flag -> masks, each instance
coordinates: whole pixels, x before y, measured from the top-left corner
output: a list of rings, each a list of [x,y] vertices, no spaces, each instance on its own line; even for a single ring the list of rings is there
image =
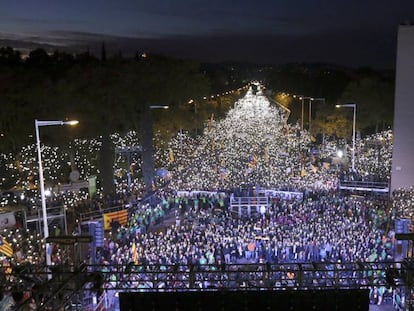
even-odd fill
[[[132,257],[132,261],[135,263],[133,264],[138,264],[138,254],[137,247],[135,242],[132,243],[131,251]]]
[[[257,163],[257,161],[258,159],[256,154],[254,152],[253,155],[252,154],[249,158],[249,167],[251,168],[255,168]]]
[[[171,148],[169,148],[169,163],[175,162],[174,161],[175,159],[173,149]]]
[[[128,216],[128,210],[126,209],[118,211],[109,213],[104,213],[104,229],[106,230],[110,230],[111,228],[111,223],[113,222],[117,222],[121,225],[124,226],[127,224]]]
[[[9,281],[13,271],[11,266],[9,262],[7,261],[9,260],[4,260],[2,263],[3,268],[5,268],[5,277],[7,281]]]
[[[214,113],[212,113],[208,123],[208,131],[210,131],[212,127],[214,119]]]
[[[264,162],[267,163],[268,163],[270,158],[269,154],[269,150],[267,146],[265,149],[264,156]]]
[[[8,242],[8,241],[4,239],[4,238],[0,236],[0,253],[3,254],[8,257],[12,257],[13,255],[13,251],[11,246]]]
[[[157,189],[157,187],[154,180],[153,179],[151,183],[152,191],[156,191]]]

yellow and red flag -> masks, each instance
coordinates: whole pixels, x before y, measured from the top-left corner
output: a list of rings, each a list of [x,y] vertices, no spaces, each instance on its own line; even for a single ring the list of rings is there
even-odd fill
[[[269,150],[266,146],[264,154],[264,162],[267,163],[268,163],[270,159]]]
[[[257,156],[254,152],[249,158],[249,167],[251,168],[255,168],[258,160]]]
[[[0,238],[0,253],[3,254],[8,257],[12,257],[13,255],[13,250],[11,246],[6,239],[4,239],[1,235]]]
[[[171,148],[169,148],[169,161],[170,163],[174,162],[175,159],[173,149]]]
[[[137,247],[135,242],[132,242],[131,251],[132,257],[132,261],[136,264],[138,264],[138,252]]]
[[[117,222],[121,225],[125,226],[127,224],[128,216],[128,212],[125,208],[124,210],[116,211],[117,212],[104,213],[103,218],[104,216],[104,229],[106,230],[110,230],[111,228],[111,223],[113,222]]]
[[[210,132],[211,129],[214,121],[214,113],[212,113],[208,123],[208,131]]]

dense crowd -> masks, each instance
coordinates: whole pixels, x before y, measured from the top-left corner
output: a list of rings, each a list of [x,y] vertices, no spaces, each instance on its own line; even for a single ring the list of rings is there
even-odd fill
[[[287,123],[288,114],[280,106],[269,101],[259,86],[256,93],[251,87],[244,97],[239,100],[223,119],[217,120],[212,116],[206,123],[204,134],[195,137],[183,131],[168,142],[159,142],[155,143],[156,187],[170,181],[171,189],[230,189],[236,185],[260,185],[265,188],[284,189],[311,189],[319,187],[335,187],[338,181],[337,177],[343,169],[343,163],[350,159],[350,141],[333,137],[325,137],[322,145],[316,145],[308,131],[300,129],[298,124]],[[99,167],[97,160],[102,144],[101,138],[94,139],[74,139],[66,149],[44,145],[42,150],[44,173],[47,188],[56,192],[60,190],[55,185],[69,183],[69,173],[73,170],[79,172],[79,181],[85,181],[91,176],[100,176]],[[388,130],[364,137],[356,137],[356,169],[361,179],[388,181],[390,174],[392,151],[392,132]],[[116,188],[117,193],[141,193],[144,187],[140,168],[142,159],[139,152],[128,151],[140,145],[139,134],[133,130],[122,135],[115,133],[111,135],[111,141],[116,150],[114,168]],[[36,146],[34,144],[21,148],[18,154],[0,154],[1,190],[14,184],[16,188],[36,193],[38,181],[37,176]],[[334,160],[339,150],[344,151],[345,160]],[[98,178],[97,194],[101,196],[101,189]],[[73,202],[68,200],[64,203],[70,206]],[[128,184],[128,171],[131,179]]]
[[[91,212],[104,213],[108,208],[119,205],[128,207],[128,222],[125,226],[115,225],[105,235],[104,246],[91,253],[88,262],[103,264],[110,277],[106,283],[131,287],[148,287],[140,278],[146,277],[137,273],[133,282],[121,280],[116,265],[184,265],[200,267],[246,264],[293,264],[330,263],[342,265],[352,262],[366,262],[389,263],[394,260],[395,248],[393,221],[398,217],[411,217],[413,190],[395,191],[394,205],[390,205],[387,198],[371,196],[349,196],[339,192],[337,188],[341,175],[361,180],[388,180],[392,145],[392,133],[388,131],[363,138],[358,137],[356,172],[351,172],[339,162],[331,161],[339,148],[337,141],[327,139],[321,148],[312,149],[312,137],[297,125],[287,124],[285,110],[270,103],[259,88],[256,93],[251,88],[243,99],[238,101],[223,120],[210,119],[206,124],[204,135],[195,138],[182,132],[169,142],[167,150],[157,150],[155,159],[158,167],[156,185],[164,184],[149,200],[141,200],[143,186],[139,171],[132,172],[132,185],[127,185],[124,178],[127,170],[124,156],[118,152],[115,165],[117,191],[114,195],[104,197],[99,187],[95,198],[91,201],[86,191],[57,193],[48,198],[48,206],[63,206],[73,227],[78,224],[80,215]],[[75,140],[71,146],[72,155],[50,147],[43,149],[45,177],[49,183],[57,184],[67,172],[67,159],[71,158],[83,179],[97,173],[97,166],[90,154],[97,154],[101,144],[98,139],[93,141]],[[303,193],[303,201],[274,196],[270,198],[271,203],[263,212],[250,217],[240,217],[230,211],[231,197],[238,194],[233,187],[241,186],[294,191]],[[2,266],[44,263],[45,254],[39,232],[23,229],[21,223],[19,228],[7,229],[1,234],[11,245],[14,252],[12,258],[5,258]],[[5,176],[19,176],[20,186],[30,188],[36,183],[35,158],[34,145],[23,149],[17,160],[10,155],[3,155],[0,159]],[[136,133],[130,132],[125,137],[115,134],[111,136],[116,146],[140,145]],[[37,191],[18,201],[27,205],[29,214],[38,212],[39,200]],[[55,244],[52,253],[52,262],[56,264],[67,263],[70,256]],[[384,285],[372,289],[373,302],[380,303],[383,296],[388,292]],[[312,282],[324,279],[321,275],[310,275],[308,280]],[[51,235],[60,235],[62,228],[50,228]],[[138,155],[132,153],[130,161],[140,161]],[[282,277],[275,275],[272,281],[274,286]],[[200,282],[197,286],[205,287],[213,285]],[[372,275],[382,280],[385,275]],[[74,234],[82,233],[77,226]],[[236,286],[248,286],[243,281]],[[163,281],[163,286],[174,286]]]
[[[173,264],[177,263],[186,264],[215,263],[219,262],[235,263],[239,260],[262,261],[274,263],[325,261],[357,261],[392,260],[393,253],[392,232],[386,232],[386,226],[389,222],[387,204],[382,199],[353,198],[332,194],[328,196],[324,195],[316,199],[309,197],[302,202],[280,200],[276,199],[264,216],[252,219],[233,218],[228,211],[228,205],[216,209],[216,203],[199,205],[197,209],[194,204],[194,198],[180,198],[179,209],[175,209],[180,216],[180,221],[164,231],[154,232],[143,230],[136,231],[142,218],[138,216],[133,216],[134,221],[129,228],[122,231],[108,242],[101,259],[112,264],[126,264],[132,261],[132,253],[125,253],[125,246],[131,251],[132,244],[136,244],[139,258],[137,262],[147,264]],[[168,209],[168,202],[153,209]],[[147,206],[144,210],[149,214]],[[214,198],[213,202],[219,199]]]
[[[228,210],[228,205],[219,206],[223,199],[221,194],[206,199],[204,204],[202,198],[180,198],[173,211],[178,214],[177,221],[171,226],[159,231],[137,230],[137,222],[130,223],[130,227],[119,230],[117,234],[106,240],[106,244],[99,254],[101,263],[114,264],[127,264],[131,262],[138,264],[189,264],[198,265],[224,263],[228,264],[239,263],[267,263],[345,262],[358,261],[365,262],[380,261],[392,261],[394,252],[393,231],[385,231],[389,223],[387,203],[382,199],[356,198],[332,194],[316,198],[308,197],[302,201],[275,199],[266,214],[253,218],[234,218]],[[171,205],[165,202],[154,207],[168,211]]]

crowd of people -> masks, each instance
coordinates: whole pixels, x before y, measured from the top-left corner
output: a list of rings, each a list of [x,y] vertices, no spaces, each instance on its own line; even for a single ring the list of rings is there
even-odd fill
[[[64,206],[75,233],[81,234],[80,215],[92,212],[106,213],[107,208],[120,205],[128,209],[128,222],[124,225],[115,224],[105,235],[104,246],[93,249],[84,263],[99,263],[104,273],[106,285],[122,289],[135,288],[199,287],[222,286],[248,287],[259,285],[244,277],[225,281],[214,274],[211,280],[199,279],[181,279],[178,286],[175,280],[161,280],[156,284],[142,270],[125,278],[124,267],[159,266],[168,271],[169,267],[182,267],[222,271],[223,267],[250,265],[255,267],[283,265],[295,269],[300,265],[320,263],[345,268],[348,263],[377,263],[385,266],[392,263],[396,252],[393,223],[397,217],[411,217],[412,211],[407,198],[414,198],[413,191],[402,190],[393,194],[399,203],[391,205],[387,197],[371,195],[348,195],[337,190],[343,166],[330,160],[339,147],[334,142],[326,141],[326,145],[313,152],[311,135],[297,125],[289,125],[284,110],[270,103],[261,90],[254,92],[251,88],[222,121],[211,119],[207,121],[204,135],[194,138],[182,132],[170,141],[166,150],[156,150],[155,162],[162,169],[157,170],[158,184],[166,185],[147,200],[142,200],[141,191],[143,185],[134,174],[131,186],[121,181],[125,170],[121,168],[122,156],[115,162],[117,190],[113,196],[103,196],[99,190],[92,201],[86,192],[64,192],[48,198],[49,206]],[[391,156],[392,134],[387,131],[365,138],[358,138],[356,167],[358,173],[346,171],[342,176],[356,176],[362,180],[387,180]],[[2,234],[14,250],[13,257],[4,259],[3,266],[44,263],[45,254],[40,232],[21,228],[6,229]],[[272,195],[263,212],[252,215],[234,215],[231,208],[232,197],[244,194],[234,189],[240,185],[299,192],[303,195],[300,200]],[[74,142],[74,160],[81,176],[85,177],[95,174],[96,164],[90,158],[99,148],[99,142],[93,143],[80,140]],[[44,150],[46,178],[55,183],[64,170],[61,164],[68,155],[53,148]],[[12,165],[5,165],[8,175],[18,174],[35,175],[31,162],[35,148],[31,146],[22,151],[13,172],[8,171]],[[378,272],[368,271],[371,278],[378,280],[378,286],[371,288],[372,302],[381,303],[388,290],[383,282],[385,276]],[[284,273],[275,273],[267,279],[267,286],[287,286],[297,279]],[[322,274],[310,273],[302,281],[321,285],[329,279],[330,270]],[[67,263],[68,254],[55,244],[51,254],[53,264]],[[124,138],[113,134],[113,140],[122,145],[139,144],[136,140],[137,134]],[[33,206],[39,205],[38,196],[27,196],[24,200],[29,212],[37,213]],[[363,285],[366,275],[347,275],[345,279]],[[61,229],[57,228],[50,234],[61,235]],[[0,159],[7,162],[7,156]]]
[[[244,97],[237,101],[224,118],[217,120],[212,116],[206,123],[203,135],[194,136],[184,131],[180,132],[168,142],[156,142],[154,158],[157,169],[156,186],[169,182],[172,188],[177,190],[190,189],[208,190],[217,189],[229,189],[241,184],[252,185],[259,184],[264,188],[285,189],[295,188],[302,190],[318,188],[335,188],[338,183],[338,176],[343,170],[343,163],[350,160],[349,140],[332,137],[325,137],[321,145],[316,144],[308,131],[297,124],[289,124],[286,110],[268,99],[260,86],[256,93],[250,88]],[[76,139],[69,143],[70,153],[65,149],[45,145],[42,150],[44,171],[46,186],[68,183],[71,170],[75,169],[79,176],[79,181],[85,181],[91,176],[99,176],[98,155],[103,142],[98,139]],[[373,181],[389,181],[392,152],[392,131],[388,130],[364,137],[356,137],[355,168],[361,179]],[[38,185],[36,154],[36,145],[32,144],[21,149],[18,154],[3,154],[0,158],[0,172],[4,178],[0,180],[0,189],[13,185],[21,189],[30,189],[35,193]],[[128,153],[116,152],[114,167],[116,193],[141,193],[143,187],[140,152],[132,151]],[[139,134],[133,130],[122,135],[118,133],[111,134],[111,141],[117,151],[140,146]],[[338,159],[337,152],[345,150],[343,159]],[[98,177],[97,195],[101,195],[101,190]],[[71,206],[74,202],[66,199],[65,204]]]
[[[263,261],[274,263],[292,262],[333,261],[355,261],[392,260],[393,253],[392,232],[385,232],[389,222],[387,201],[382,199],[356,198],[333,193],[316,198],[307,196],[303,201],[275,199],[265,214],[258,217],[241,219],[232,217],[229,211],[229,206],[220,206],[218,197],[206,199],[207,205],[202,198],[179,198],[179,203],[175,210],[180,216],[179,221],[170,228],[157,232],[139,229],[143,219],[139,213],[132,216],[129,230],[124,230],[111,241],[111,247],[103,249],[110,256],[103,256],[103,260],[113,263],[129,263],[132,259],[132,253],[128,258],[123,249],[126,244],[129,250],[134,242],[137,246],[139,257],[137,263],[152,264],[198,263],[203,262],[214,264],[220,260],[229,264],[238,260]],[[171,205],[167,199],[153,208],[168,211]],[[142,209],[147,214],[152,214],[147,205]],[[110,262],[111,256],[117,262]],[[118,248],[116,243],[121,243]]]
[[[177,265],[194,266],[200,268],[212,266],[247,264],[284,264],[329,263],[374,262],[387,264],[393,262],[395,247],[393,230],[387,230],[390,223],[387,200],[378,197],[366,198],[343,196],[338,193],[331,193],[330,195],[312,196],[307,197],[302,201],[274,198],[270,207],[264,215],[260,214],[253,218],[239,218],[231,215],[228,204],[220,205],[220,202],[228,202],[221,193],[203,197],[164,198],[155,208],[162,208],[167,213],[175,213],[178,219],[161,230],[137,230],[139,222],[133,221],[129,223],[129,227],[119,229],[117,233],[109,235],[104,246],[98,253],[99,262],[105,267],[133,264],[149,266],[156,265],[172,266]],[[131,283],[119,278],[119,272],[115,269],[113,275],[107,274],[108,280],[117,287],[148,286],[148,280],[138,279]],[[314,275],[312,281],[322,281]],[[378,275],[378,279],[384,279],[384,275]],[[386,292],[384,284],[382,293]],[[274,283],[281,281],[275,278]],[[166,282],[160,281],[163,287]],[[150,210],[147,205],[144,210]]]
[[[254,217],[234,217],[230,210],[230,193],[189,194],[182,196],[172,193],[160,191],[151,202],[134,204],[129,210],[129,220],[127,225],[115,228],[106,235],[104,247],[99,249],[96,254],[96,263],[101,264],[105,273],[108,286],[127,289],[131,287],[142,288],[161,286],[177,286],[190,287],[190,280],[186,279],[175,285],[162,280],[157,284],[153,284],[150,276],[140,273],[125,281],[117,267],[130,265],[165,266],[183,265],[188,267],[193,266],[200,268],[219,267],[223,265],[259,264],[282,265],[321,263],[345,264],[352,262],[361,262],[392,263],[395,251],[394,234],[392,228],[390,207],[386,198],[371,196],[364,197],[343,195],[338,191],[314,193],[306,196],[301,200],[273,197],[270,205],[264,214],[258,214]],[[31,244],[35,239],[25,230],[8,230],[7,237],[13,244],[16,251],[14,257],[15,263],[30,262],[40,262],[44,257],[39,234],[37,243]],[[194,285],[200,287],[223,286],[223,279],[212,278],[212,280],[196,279]],[[288,286],[290,279],[275,272],[270,280],[272,286]],[[241,278],[227,286],[249,287],[256,280]],[[376,288],[372,288],[372,294],[381,297],[389,293],[384,284]],[[313,274],[306,277],[310,285],[330,278],[321,278],[321,275]],[[55,264],[62,263],[62,254],[52,257]],[[375,275],[380,279],[384,280],[384,275]],[[24,241],[21,245],[16,241]]]

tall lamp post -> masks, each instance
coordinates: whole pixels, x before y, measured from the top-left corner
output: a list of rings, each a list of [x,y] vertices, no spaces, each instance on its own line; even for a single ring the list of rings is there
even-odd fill
[[[152,186],[154,175],[154,162],[153,155],[154,157],[153,136],[153,124],[151,112],[152,109],[169,109],[169,105],[151,105],[145,104],[143,108],[144,108],[141,118],[142,151],[142,170],[145,188],[147,194],[152,191]]]
[[[312,112],[312,101],[322,101],[324,105],[325,101],[325,98],[318,98],[310,97],[309,100],[309,132],[311,132],[311,128]]]
[[[355,172],[355,149],[356,131],[356,104],[354,103],[350,103],[348,104],[336,105],[336,108],[353,108],[353,130],[352,149],[352,171]]]
[[[42,161],[41,154],[41,150],[39,132],[39,127],[44,126],[69,125],[74,125],[78,124],[78,121],[45,121],[35,120],[35,129],[36,139],[38,158],[38,169],[40,189],[41,202],[42,208],[43,220],[44,240],[49,236],[49,232],[48,225],[46,203],[44,182]],[[49,267],[51,264],[51,255],[49,251],[49,243],[46,243],[46,263]]]
[[[306,99],[310,99],[310,97],[307,97],[303,95],[293,95],[294,98],[299,98],[297,99],[301,100],[301,130],[303,130],[304,126],[304,100]]]

